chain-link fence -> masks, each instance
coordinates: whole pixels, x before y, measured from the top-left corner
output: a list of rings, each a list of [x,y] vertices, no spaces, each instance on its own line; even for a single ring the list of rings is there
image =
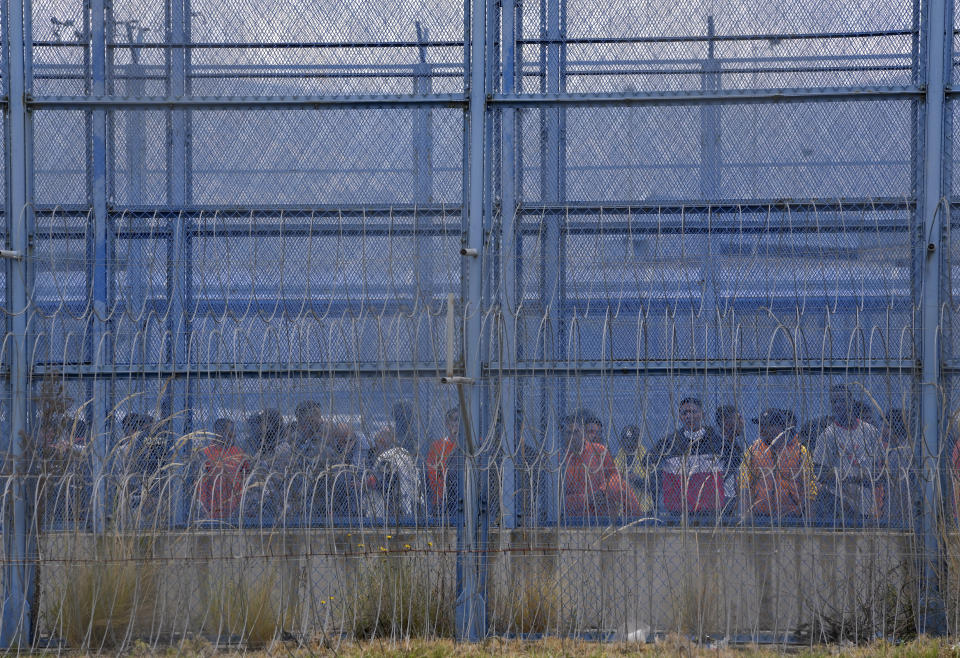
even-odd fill
[[[712,640],[816,643],[956,632],[960,623],[960,463],[952,244],[954,9],[946,0],[826,0],[792,5],[745,0],[675,3],[532,0],[269,2],[186,0],[6,0],[3,5],[4,276],[2,582],[0,642],[11,649],[155,647],[201,641],[247,649],[278,641],[330,648],[353,638],[573,636],[643,641],[671,632]]]

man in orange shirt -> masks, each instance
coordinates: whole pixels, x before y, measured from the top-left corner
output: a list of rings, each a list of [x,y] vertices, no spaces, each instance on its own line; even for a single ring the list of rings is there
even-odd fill
[[[778,519],[803,516],[817,493],[812,460],[808,451],[800,442],[796,430],[793,412],[781,409],[766,409],[755,421],[759,426],[759,438],[747,449],[740,467],[740,478],[742,514],[745,519],[755,514],[765,518]]]
[[[609,452],[601,443],[587,440],[587,426],[600,424],[591,413],[579,411],[564,419],[561,427],[564,453],[562,465],[565,512],[566,517],[600,517],[624,515],[640,516],[641,507],[634,491],[621,477]]]
[[[250,463],[246,455],[236,444],[236,427],[232,420],[225,418],[215,420],[214,428],[215,440],[201,450],[203,460],[199,485],[199,494],[201,506],[209,519],[223,520],[233,517],[239,510],[247,477],[250,472]]]
[[[430,489],[430,503],[435,513],[450,513],[454,512],[459,502],[456,473],[449,473],[448,464],[450,458],[457,446],[460,421],[459,408],[455,407],[448,410],[445,415],[445,423],[447,435],[435,441],[430,445],[426,459],[427,478]]]

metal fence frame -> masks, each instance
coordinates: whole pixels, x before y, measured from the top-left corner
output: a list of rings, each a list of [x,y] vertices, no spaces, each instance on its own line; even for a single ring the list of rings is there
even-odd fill
[[[417,204],[348,210],[344,213],[437,215],[451,209],[430,201],[432,166],[426,115],[434,108],[454,108],[464,111],[461,287],[459,305],[466,317],[460,359],[450,385],[460,387],[466,409],[475,410],[465,427],[464,516],[459,531],[458,626],[463,639],[477,639],[485,634],[482,581],[486,518],[476,480],[480,470],[469,438],[484,435],[484,387],[491,376],[500,378],[505,446],[518,445],[516,375],[637,373],[637,362],[584,362],[567,357],[563,334],[556,336],[555,351],[525,357],[508,348],[500,360],[488,352],[477,308],[516,307],[516,240],[526,216],[540,214],[546,224],[542,279],[562,282],[564,212],[616,208],[618,204],[566,203],[565,198],[565,109],[580,107],[718,106],[725,103],[777,103],[910,100],[916,120],[915,199],[846,199],[827,202],[743,199],[714,202],[719,184],[715,168],[701,171],[702,211],[720,217],[749,210],[820,208],[902,210],[913,215],[915,296],[920,302],[919,359],[804,362],[784,361],[643,362],[643,372],[676,374],[805,372],[846,373],[854,369],[909,373],[919,394],[923,442],[916,447],[924,472],[924,512],[917,530],[924,543],[925,631],[944,633],[945,620],[936,577],[943,548],[936,532],[945,404],[943,394],[950,376],[960,374],[960,360],[944,352],[941,320],[950,283],[948,255],[953,100],[960,92],[950,86],[953,54],[953,3],[948,0],[917,0],[917,30],[908,32],[917,44],[911,85],[883,87],[723,90],[711,59],[703,64],[701,91],[686,92],[567,93],[567,46],[592,40],[566,38],[566,0],[546,0],[542,39],[521,39],[518,2],[465,1],[463,94],[434,93],[430,82],[435,74],[425,60],[410,72],[413,82],[410,95],[278,96],[218,98],[192,96],[188,71],[190,63],[189,0],[174,0],[166,8],[172,30],[160,46],[172,44],[168,95],[117,94],[107,73],[115,48],[105,31],[111,11],[107,0],[90,0],[90,87],[88,96],[35,96],[30,2],[7,0],[4,4],[5,155],[7,244],[6,252],[8,362],[5,366],[5,395],[9,400],[9,468],[15,477],[22,467],[31,376],[44,374],[46,365],[30,363],[27,315],[35,218],[59,210],[34,204],[33,118],[36,111],[72,109],[88,112],[91,206],[73,209],[90,215],[93,229],[81,235],[88,241],[95,318],[85,362],[57,367],[64,376],[88,383],[96,402],[94,436],[104,437],[110,385],[117,378],[141,376],[175,379],[169,406],[188,408],[186,326],[169,326],[175,340],[167,362],[148,372],[107,362],[111,337],[107,309],[113,262],[110,224],[128,211],[169,218],[168,240],[173,254],[185,254],[197,229],[192,220],[207,209],[193,204],[189,171],[190,112],[205,109],[413,108],[424,111],[416,127]],[[109,112],[134,109],[167,111],[169,126],[167,202],[158,208],[114,208],[107,195]],[[7,556],[0,646],[13,647],[30,627],[31,548],[27,540],[28,508],[21,482],[12,477],[14,506],[2,527]],[[518,109],[543,111],[543,203],[518,202]],[[188,258],[169,260],[167,300],[173,318],[185,317],[182,303],[191,296]],[[520,45],[540,45],[543,87],[539,93],[522,93],[520,81],[527,63],[520,60]],[[303,363],[295,373],[379,377],[384,367],[353,364],[340,370]],[[289,376],[291,367],[234,364],[209,376]],[[639,203],[630,199],[618,209],[636,216],[698,207],[682,201]],[[569,303],[561,284],[549,321],[560,328]],[[437,377],[437,370],[412,363],[389,369],[399,375]],[[516,345],[516,317],[506,312],[501,339],[506,346]],[[289,207],[245,210],[308,217],[319,209]],[[702,144],[707,162],[716,160],[715,144],[707,132]],[[509,501],[514,487],[513,470],[507,467],[502,485]],[[553,400],[542,400],[540,407],[563,406],[562,381]],[[504,526],[516,525],[516,511],[508,503]],[[492,278],[500,278],[499,299],[490,299]],[[426,34],[408,45],[433,45]],[[717,39],[711,22],[705,40]],[[552,508],[546,516],[556,522],[558,511]],[[94,528],[104,528],[102,510]],[[491,180],[500,180],[499,196]]]

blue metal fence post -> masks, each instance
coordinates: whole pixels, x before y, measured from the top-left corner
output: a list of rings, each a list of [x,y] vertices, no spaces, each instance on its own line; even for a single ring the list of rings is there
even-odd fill
[[[433,148],[433,109],[429,105],[413,110],[413,154],[414,202],[418,208],[432,203],[434,178]],[[418,212],[414,217],[416,236],[413,241],[415,264],[414,276],[417,288],[414,292],[414,304],[428,310],[434,301],[437,290],[434,280],[434,257],[441,245],[432,232],[428,236],[420,233],[424,228],[433,229],[436,219],[434,215]],[[416,26],[419,49],[419,62],[413,65],[413,93],[418,96],[429,96],[432,92],[432,66],[427,61],[427,44],[430,33],[417,22]],[[428,319],[428,327],[417,327],[419,336],[417,360],[430,364],[433,345]]]
[[[518,307],[516,277],[517,232],[516,227],[517,214],[516,129],[516,109],[510,107],[502,109],[501,159],[501,189],[500,274],[499,301],[502,331],[499,343],[500,354],[497,361],[510,370],[514,368],[517,360],[516,311]],[[500,388],[503,425],[501,492],[501,528],[508,529],[516,527],[517,521],[515,486],[516,463],[520,456],[516,417],[517,389],[518,383],[514,375],[500,377]],[[501,50],[502,64],[502,85],[504,93],[516,93],[516,9],[514,0],[501,0],[502,18]]]
[[[112,283],[112,259],[109,252],[113,247],[109,226],[107,203],[107,112],[102,109],[94,109],[91,116],[91,200],[93,208],[93,225],[94,259],[92,288],[93,294],[93,312],[91,337],[93,364],[97,373],[107,372],[113,364],[113,339],[109,317],[110,290]],[[105,528],[107,512],[106,508],[107,488],[105,465],[110,445],[110,425],[107,418],[110,408],[110,382],[106,375],[98,374],[93,384],[92,424],[94,441],[93,474],[94,489],[92,517],[94,532],[102,532]],[[105,0],[92,0],[90,17],[92,94],[99,97],[106,94],[107,71],[106,66],[107,11]]]
[[[463,358],[466,382],[460,385],[461,408],[469,413],[461,416],[461,449],[464,459],[463,474],[463,512],[459,530],[463,538],[458,542],[462,548],[457,607],[457,634],[460,639],[477,640],[485,629],[485,610],[478,586],[480,556],[477,549],[479,510],[475,447],[481,425],[479,415],[481,391],[480,382],[482,367],[480,350],[482,311],[484,235],[484,141],[486,110],[485,85],[487,0],[471,0],[469,6],[470,23],[468,32],[470,65],[467,75],[468,110],[466,118],[468,124],[467,176],[466,231],[462,254],[466,262],[463,270],[466,277],[462,302],[464,318]]]
[[[126,184],[126,204],[134,206],[143,205],[144,175],[144,164],[146,128],[145,116],[143,112],[131,111],[125,115],[125,158],[127,171]],[[131,239],[129,245],[129,260],[126,265],[127,277],[127,290],[126,299],[147,301],[146,276],[144,264],[144,241],[140,239]],[[124,88],[126,96],[135,98],[144,96],[146,68],[140,61],[141,48],[131,47],[130,52],[131,62],[125,67],[126,77]],[[131,20],[125,24],[128,43],[142,43],[146,30]],[[131,228],[139,228],[140,220],[130,218]]]
[[[941,353],[939,337],[942,273],[944,217],[949,214],[949,205],[945,198],[947,180],[944,174],[949,164],[945,155],[946,141],[952,137],[944,133],[946,79],[950,69],[952,45],[952,2],[948,0],[926,0],[924,49],[926,79],[922,193],[919,256],[921,260],[921,441],[918,448],[922,473],[920,479],[923,483],[921,525],[922,546],[922,582],[919,631],[933,634],[946,633],[946,615],[938,576],[942,562],[942,546],[939,534],[940,513],[945,507],[938,498],[944,492],[939,485],[946,460],[942,458],[940,393],[943,388],[940,369]]]
[[[169,354],[170,366],[181,372],[188,362],[190,276],[189,278],[189,230],[192,218],[182,213],[172,219],[167,266]],[[173,208],[183,208],[189,199],[189,125],[191,118],[189,110],[171,110],[168,120],[168,181],[167,202]],[[169,26],[170,42],[181,46],[171,48],[169,58],[169,96],[181,99],[188,94],[187,78],[188,52],[183,46],[189,38],[188,23],[190,19],[189,0],[173,0],[170,5]],[[168,383],[166,419],[174,436],[183,436],[189,429],[189,380],[175,375]],[[185,491],[186,482],[178,482],[172,488],[172,505],[178,526],[186,523],[189,510],[189,493]],[[180,458],[187,458],[186,447],[181,447]]]
[[[544,336],[544,360],[562,361],[565,353],[565,302],[564,249],[561,222],[565,219],[561,213],[547,214],[541,256],[543,306],[548,315],[548,328]],[[544,432],[544,446],[547,456],[546,498],[544,506],[547,523],[557,523],[560,516],[560,459],[556,433],[550,430],[550,382],[555,386],[553,400],[555,413],[563,413],[565,406],[565,381],[555,376],[548,376],[544,380],[541,426]],[[560,106],[542,109],[543,130],[542,181],[542,196],[545,203],[559,203],[563,200],[565,159],[563,149],[565,109]],[[564,91],[562,72],[563,0],[543,0],[546,5],[542,37],[549,41],[544,53],[544,92],[557,95]]]
[[[32,209],[28,207],[28,179],[30,168],[27,143],[30,119],[25,102],[29,84],[25,59],[30,56],[29,37],[26,32],[26,15],[31,9],[21,0],[8,0],[6,7],[8,111],[6,128],[8,134],[6,168],[7,202],[5,207],[7,226],[8,248],[21,257],[9,260],[7,275],[9,300],[8,325],[12,340],[8,353],[10,409],[9,443],[5,449],[12,481],[3,511],[3,537],[7,557],[3,577],[3,609],[0,618],[0,645],[4,648],[29,644],[34,612],[30,608],[28,589],[35,575],[35,566],[29,559],[27,548],[28,520],[25,442],[29,400],[28,389],[29,383],[27,335],[27,277],[30,248],[28,231]]]

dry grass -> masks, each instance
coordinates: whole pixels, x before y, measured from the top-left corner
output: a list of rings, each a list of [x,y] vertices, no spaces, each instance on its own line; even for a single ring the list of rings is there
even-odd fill
[[[670,594],[671,618],[671,630],[683,634],[701,637],[708,633],[714,634],[721,633],[724,629],[722,610],[722,592],[718,573],[705,570],[699,565],[683,573],[680,583]]]
[[[560,589],[558,579],[542,569],[525,569],[517,578],[513,578],[508,582],[499,583],[491,592],[491,626],[494,632],[520,635],[562,632]]]
[[[148,541],[115,535],[108,535],[98,539],[95,559],[68,566],[68,576],[62,586],[56,589],[46,611],[50,626],[73,647],[94,650],[123,647],[141,630],[140,626],[150,620],[149,609],[154,603],[157,591],[156,572],[149,562],[150,551]]]
[[[270,643],[283,631],[296,624],[301,615],[297,605],[289,603],[286,597],[280,597],[279,577],[276,569],[266,570],[255,578],[237,568],[228,573],[220,572],[213,579],[207,603],[206,633],[221,640],[240,642],[249,647],[262,647]]]
[[[835,645],[804,647],[781,646],[765,647],[751,646],[731,647],[699,646],[674,635],[659,642],[644,645],[611,643],[600,644],[574,640],[550,639],[531,641],[493,639],[473,644],[459,644],[449,640],[384,642],[376,641],[342,644],[335,648],[325,648],[319,644],[305,647],[276,643],[268,651],[237,654],[222,652],[215,654],[221,656],[236,655],[266,657],[336,656],[340,658],[479,658],[493,655],[530,658],[600,658],[606,656],[642,656],[653,658],[676,656],[687,658],[778,658],[787,655],[811,658],[846,656],[853,658],[960,658],[960,648],[946,640],[923,638],[900,645],[878,642],[861,647],[842,647]],[[176,649],[177,656],[210,656],[213,652],[209,646],[195,646],[186,644]],[[135,654],[146,655],[153,653],[145,647]]]
[[[347,632],[358,638],[438,638],[453,637],[455,630],[455,589],[453,574],[421,556],[411,555],[384,555],[363,564],[347,584],[340,606]]]

